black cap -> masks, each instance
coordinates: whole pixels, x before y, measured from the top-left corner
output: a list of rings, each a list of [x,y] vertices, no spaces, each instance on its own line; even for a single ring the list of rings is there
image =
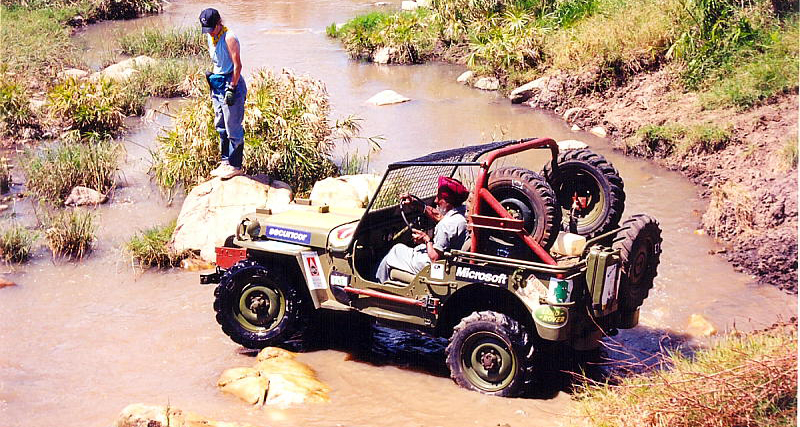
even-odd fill
[[[199,18],[202,28],[202,33],[210,33],[216,26],[220,21],[220,17],[219,12],[215,9],[211,8],[207,8],[201,12]]]

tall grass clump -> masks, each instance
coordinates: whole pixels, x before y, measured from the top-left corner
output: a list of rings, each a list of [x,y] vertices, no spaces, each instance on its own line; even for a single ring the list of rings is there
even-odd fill
[[[145,55],[157,58],[181,58],[203,54],[206,50],[206,40],[200,29],[195,27],[187,28],[174,28],[166,31],[150,27],[146,27],[138,31],[122,35],[118,39],[123,54],[132,56]]]
[[[338,167],[338,171],[340,175],[354,175],[368,173],[369,169],[370,157],[369,153],[363,155],[357,152],[352,153],[346,153],[343,157]]]
[[[772,327],[768,330],[745,334],[732,334],[690,358],[674,352],[668,359],[670,368],[645,374],[619,378],[619,385],[587,383],[576,392],[579,414],[591,425],[613,427],[636,426],[696,427],[741,426],[796,426],[797,404],[797,323]]]
[[[3,228],[0,232],[0,259],[6,262],[23,262],[27,261],[29,257],[34,245],[38,238],[38,233],[28,229],[23,226],[18,224],[14,224]]]
[[[248,96],[243,124],[245,132],[244,169],[247,174],[264,173],[290,184],[298,192],[308,191],[316,181],[336,174],[336,167],[331,158],[331,152],[337,140],[349,141],[358,134],[359,126],[356,119],[350,118],[332,123],[328,117],[330,113],[327,91],[322,82],[306,76],[298,76],[287,69],[279,73],[258,69],[248,81]],[[194,100],[177,115],[173,128],[160,136],[158,146],[153,152],[152,173],[157,184],[168,191],[180,185],[187,189],[205,180],[219,159],[219,138],[213,126],[213,113],[210,100],[205,97]]]
[[[161,59],[155,63],[135,67],[138,72],[133,74],[125,83],[117,86],[116,103],[123,115],[140,115],[144,113],[144,106],[149,96],[168,98],[193,95],[201,92],[199,85],[206,85],[202,66],[200,61],[191,59]]]
[[[87,140],[98,141],[117,135],[123,127],[123,109],[119,90],[111,80],[101,79],[96,82],[78,80],[70,78],[52,88],[48,94],[48,109],[51,119],[65,130],[63,137],[74,140]]]
[[[45,236],[54,257],[69,257],[81,259],[90,251],[95,238],[96,227],[93,213],[86,211],[68,209],[47,215]]]
[[[6,73],[0,73],[0,134],[9,135],[19,135],[26,128],[38,125],[35,114],[30,107],[30,100],[24,87],[11,79]]]
[[[788,138],[784,143],[779,152],[780,167],[785,170],[791,170],[796,168],[798,163],[798,137],[797,135]]]
[[[119,144],[109,141],[103,141],[92,144],[76,143],[72,142],[56,143],[34,150],[30,150],[23,154],[20,164],[27,177],[26,188],[32,193],[41,199],[61,205],[74,186],[85,186],[106,194],[115,184],[119,160],[123,149]]]
[[[733,137],[733,133],[731,127],[721,127],[711,124],[702,124],[690,126],[685,126],[677,124],[667,124],[663,125],[646,125],[639,129],[626,143],[625,150],[626,154],[636,155],[646,157],[664,157],[672,155],[684,155],[690,153],[712,153],[720,150],[727,146]]]
[[[155,226],[144,230],[136,234],[126,243],[125,248],[130,255],[133,261],[143,268],[156,267],[163,268],[172,267],[178,265],[182,259],[188,257],[190,253],[186,251],[178,253],[170,246],[170,241],[176,225],[174,220],[163,226]]]

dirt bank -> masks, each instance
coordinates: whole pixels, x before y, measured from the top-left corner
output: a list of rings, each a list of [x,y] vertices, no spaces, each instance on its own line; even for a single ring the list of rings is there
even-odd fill
[[[642,126],[673,124],[685,126],[709,124],[730,130],[732,137],[723,148],[711,153],[692,151],[685,153],[669,153],[658,149],[646,155],[667,168],[680,171],[699,186],[702,196],[709,200],[709,207],[698,226],[717,239],[724,248],[719,252],[737,268],[756,276],[760,282],[777,286],[789,292],[797,293],[797,168],[786,165],[784,152],[788,144],[796,144],[798,132],[798,96],[796,92],[775,97],[763,105],[745,111],[725,110],[703,110],[696,94],[680,91],[669,69],[641,74],[601,92],[591,90],[591,85],[598,80],[589,73],[578,76],[561,75],[551,78],[545,89],[525,103],[532,107],[550,109],[567,116],[569,121],[587,130],[595,126],[604,126],[613,146],[634,155],[643,155],[627,145]]]

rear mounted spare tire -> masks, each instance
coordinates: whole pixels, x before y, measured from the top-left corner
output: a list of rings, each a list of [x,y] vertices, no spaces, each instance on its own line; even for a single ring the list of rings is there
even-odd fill
[[[587,149],[579,149],[560,153],[557,159],[558,166],[554,169],[551,163],[546,164],[543,171],[544,176],[553,189],[562,215],[562,229],[574,233],[590,238],[616,228],[621,218],[624,208],[625,195],[622,180],[614,166],[602,156]],[[575,211],[576,223],[570,226],[570,212],[576,199],[579,205]]]
[[[546,250],[552,246],[557,236],[560,223],[560,212],[555,201],[555,196],[551,187],[542,176],[530,170],[518,167],[504,167],[491,172],[488,179],[488,190],[513,217],[524,220],[524,227],[527,234]],[[508,232],[489,230],[482,230],[480,244],[483,250],[491,245],[488,239],[497,239],[502,241],[510,247],[518,249],[523,248],[523,254],[532,253],[516,234]],[[497,216],[487,204],[483,203],[481,207],[481,215]]]
[[[619,294],[619,301],[620,311],[631,312],[639,308],[647,297],[657,275],[657,268],[660,262],[661,246],[661,231],[658,221],[646,214],[637,214],[626,220],[621,227],[628,227],[618,233],[612,248],[620,250],[621,266],[621,272]]]

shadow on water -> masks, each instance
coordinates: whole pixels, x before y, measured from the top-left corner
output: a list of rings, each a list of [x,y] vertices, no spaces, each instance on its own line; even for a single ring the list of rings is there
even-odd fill
[[[534,377],[523,397],[533,399],[553,399],[559,392],[573,393],[576,388],[587,382],[616,383],[624,376],[656,369],[669,369],[668,355],[676,352],[691,356],[697,349],[691,342],[689,336],[662,329],[640,326],[630,330],[623,330],[616,336],[603,338],[599,349],[588,351],[577,351],[562,343],[548,343],[540,346],[534,356]],[[407,370],[447,378],[450,374],[446,363],[445,349],[449,340],[411,331],[399,330],[377,324],[370,318],[352,313],[324,313],[318,320],[319,326],[301,346],[295,343],[286,347],[296,351],[338,350],[348,354],[347,360],[378,366],[392,366]],[[242,354],[257,355],[255,351],[242,350]]]

